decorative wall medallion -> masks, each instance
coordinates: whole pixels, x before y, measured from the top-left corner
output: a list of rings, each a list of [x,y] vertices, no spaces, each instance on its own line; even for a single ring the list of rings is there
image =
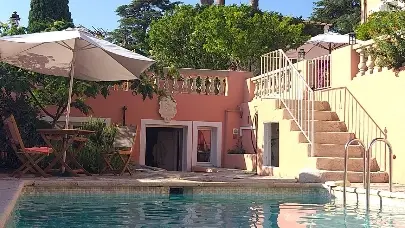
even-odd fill
[[[159,104],[160,108],[159,109],[159,113],[160,115],[166,123],[171,121],[177,113],[177,107],[176,109],[177,103],[170,97],[161,97]]]

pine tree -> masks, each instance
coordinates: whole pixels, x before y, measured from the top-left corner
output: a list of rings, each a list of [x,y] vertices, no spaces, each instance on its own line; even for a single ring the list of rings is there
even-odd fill
[[[225,5],[225,0],[216,0],[216,3],[219,5]]]
[[[250,0],[251,5],[253,9],[258,10],[259,2],[259,0]]]
[[[360,23],[361,11],[360,0],[319,0],[314,3],[314,9],[310,19],[317,22],[332,24],[332,30],[344,34],[354,31],[355,27]]]
[[[203,5],[212,5],[214,2],[214,0],[200,0],[200,4]]]
[[[120,18],[119,23],[119,27],[111,33],[110,41],[126,48],[130,50],[134,50],[143,55],[150,55],[147,39],[148,39],[148,31],[151,23],[161,18],[164,14],[164,13],[173,9],[180,3],[176,1],[164,0],[144,1],[146,0],[132,0],[129,4],[120,6],[117,8],[116,13]]]
[[[30,32],[38,32],[43,31],[47,28],[53,23],[57,21],[62,21],[66,23],[73,27],[73,20],[70,13],[69,8],[69,0],[31,0],[29,16],[29,21],[28,28]]]

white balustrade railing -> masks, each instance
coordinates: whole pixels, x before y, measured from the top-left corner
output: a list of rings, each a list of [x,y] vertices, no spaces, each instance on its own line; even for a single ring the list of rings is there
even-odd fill
[[[220,95],[224,96],[226,92],[227,81],[225,76],[215,76],[185,75],[181,75],[175,79],[170,77],[156,77],[152,74],[148,75],[155,78],[155,84],[157,84],[158,88],[162,90],[167,94],[189,94],[212,95]],[[129,91],[131,87],[131,81],[127,82],[123,82],[119,84],[113,86],[113,90]]]
[[[277,50],[264,55],[261,58],[261,75],[251,78],[251,80],[255,86],[254,94],[256,98],[277,98],[282,103],[298,126],[311,145],[311,155],[313,155],[314,145],[314,92],[300,72],[282,50]]]
[[[364,42],[354,47],[354,48],[359,55],[360,59],[358,66],[358,71],[356,75],[356,77],[360,77],[365,75],[367,74],[371,74],[382,71],[382,67],[376,65],[376,58],[371,54],[371,50],[375,44],[374,40],[370,40],[365,42]]]
[[[306,60],[307,65],[306,72],[306,76],[308,84],[314,89],[312,90],[321,90],[323,89],[330,88],[331,84],[331,55],[329,54],[330,55],[321,56],[310,60]]]
[[[225,95],[227,83],[226,77],[214,76],[188,75],[180,75],[180,77],[176,79],[170,79],[166,77],[162,79],[157,79],[156,82],[161,89],[167,93],[175,94],[179,93],[186,94],[214,95]]]

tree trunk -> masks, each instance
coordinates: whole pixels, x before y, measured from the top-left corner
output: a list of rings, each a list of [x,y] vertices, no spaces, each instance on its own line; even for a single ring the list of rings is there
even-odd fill
[[[203,5],[212,5],[214,1],[215,0],[200,0],[200,4]]]
[[[259,0],[250,0],[251,6],[253,9],[258,10]]]
[[[216,0],[217,5],[225,5],[225,0]]]

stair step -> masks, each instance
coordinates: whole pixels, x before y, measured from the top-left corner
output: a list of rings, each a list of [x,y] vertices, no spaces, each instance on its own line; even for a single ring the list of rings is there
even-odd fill
[[[321,176],[321,180],[322,178],[323,182],[330,181],[334,181],[343,180],[344,172],[342,171],[322,171]],[[388,173],[384,172],[371,172],[370,175],[371,183],[387,183],[389,179],[389,177]],[[348,174],[348,178],[349,182],[354,183],[362,183],[363,181],[363,172],[355,172],[349,171]]]
[[[332,171],[318,170],[314,170],[316,171],[305,172],[301,172],[299,175],[299,182],[312,183],[324,183],[328,181],[342,181],[344,176],[344,172],[342,171]],[[389,179],[389,177],[388,173],[384,172],[371,172],[370,175],[370,179],[371,183],[387,183]],[[363,181],[363,172],[358,172],[348,171],[347,175],[349,182],[354,183],[362,183]]]
[[[344,169],[344,158],[332,157],[311,157],[310,159],[314,162],[316,167],[315,168],[319,170],[336,171],[343,171]],[[363,170],[363,162],[364,162],[362,158],[349,158],[348,161],[348,171],[362,172]],[[375,158],[372,158],[370,162],[370,168],[372,172],[376,172],[380,170],[377,162]]]
[[[344,132],[315,132],[314,135],[315,138],[314,143],[321,144],[334,144],[345,145],[347,142],[355,137],[354,133]],[[302,132],[298,131],[292,131],[291,133],[297,134],[299,138],[299,142],[302,143],[306,143],[308,142],[305,136]]]
[[[292,100],[284,99],[283,101],[285,102],[290,109],[311,109],[312,107],[312,102],[307,100]],[[314,110],[325,111],[331,111],[329,103],[326,101],[314,101]],[[282,108],[285,108],[285,106],[283,102],[279,101],[276,102],[281,102],[281,104],[277,103],[277,107],[278,106]]]
[[[314,157],[339,157],[343,158],[345,155],[345,145],[333,144],[314,144]],[[362,158],[364,150],[361,146],[357,145],[350,145],[348,149],[349,157],[352,158]],[[307,144],[307,145],[310,150],[310,144]]]
[[[321,121],[315,120],[314,123],[314,127],[316,132],[346,132],[347,128],[345,123],[341,121]],[[300,131],[300,129],[297,124],[294,120],[290,120],[291,127],[290,128],[291,131]],[[303,126],[302,126],[304,130],[307,130],[309,124],[312,124],[312,121],[304,121]]]
[[[331,121],[335,120],[335,121],[339,120],[339,119],[338,115],[334,112],[330,111],[324,111],[314,110],[314,120],[318,120]],[[293,119],[291,115],[287,109],[285,108],[283,108],[283,119]],[[311,118],[312,117],[312,113],[311,111],[308,115],[308,112],[303,112],[303,119],[309,119],[308,116]],[[292,115],[298,116],[298,112],[296,110],[291,109],[290,112],[294,114]]]

